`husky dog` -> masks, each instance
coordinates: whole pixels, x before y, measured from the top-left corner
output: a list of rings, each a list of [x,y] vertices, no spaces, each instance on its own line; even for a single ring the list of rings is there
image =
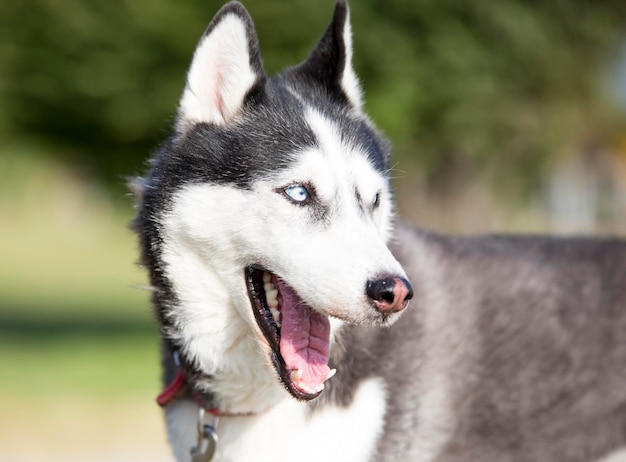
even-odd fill
[[[169,438],[178,461],[399,461],[564,462],[616,460],[626,437],[626,243],[615,240],[497,236],[462,238],[445,236],[404,225],[393,218],[393,197],[389,182],[389,146],[363,111],[360,86],[353,70],[349,13],[345,0],[338,0],[332,21],[307,61],[272,78],[264,73],[253,23],[241,3],[230,2],[217,13],[195,50],[172,136],[154,156],[148,174],[134,183],[140,197],[135,227],[154,291],[153,300],[162,329],[165,390],[158,400],[164,406]]]

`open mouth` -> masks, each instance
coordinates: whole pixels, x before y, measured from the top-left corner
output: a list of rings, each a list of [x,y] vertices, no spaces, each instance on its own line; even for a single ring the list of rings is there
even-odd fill
[[[278,276],[258,266],[249,266],[245,271],[248,292],[256,320],[272,351],[272,362],[287,390],[297,399],[310,400],[318,396],[324,388],[324,382],[334,375],[335,370],[328,367],[330,336],[330,323],[329,318],[315,311],[303,301],[289,285]]]

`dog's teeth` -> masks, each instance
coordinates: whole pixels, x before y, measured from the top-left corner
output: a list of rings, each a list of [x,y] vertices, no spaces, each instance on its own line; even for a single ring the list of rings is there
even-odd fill
[[[302,377],[303,373],[301,369],[291,370],[291,378],[294,383],[303,391],[310,394],[314,394],[322,391],[326,388],[323,383],[321,383],[315,386],[311,386],[308,384],[301,382]]]
[[[264,283],[268,283],[271,282],[271,274],[267,272],[264,272],[262,278],[262,279]]]
[[[325,381],[327,381],[333,377],[336,373],[338,371],[334,368],[332,369],[330,369],[326,378]]]
[[[318,393],[324,390],[325,389],[325,385],[322,383],[315,387],[310,387],[306,386],[302,388],[305,392],[312,394]]]
[[[275,285],[270,282],[265,282],[263,286],[266,293],[272,290],[276,290]]]
[[[270,307],[270,312],[274,320],[277,324],[279,324],[280,314],[280,312],[276,309],[272,307]]]
[[[291,371],[291,378],[294,382],[298,383],[301,379],[303,374],[302,370],[298,369]]]
[[[274,308],[278,306],[277,295],[278,295],[278,291],[274,289],[273,290],[267,291],[266,292],[266,299],[269,306]]]

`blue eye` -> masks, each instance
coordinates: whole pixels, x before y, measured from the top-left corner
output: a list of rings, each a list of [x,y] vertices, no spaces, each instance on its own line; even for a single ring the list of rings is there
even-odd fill
[[[295,185],[288,186],[284,191],[289,198],[295,202],[300,203],[305,202],[309,197],[309,191],[304,186],[297,184],[293,184]]]

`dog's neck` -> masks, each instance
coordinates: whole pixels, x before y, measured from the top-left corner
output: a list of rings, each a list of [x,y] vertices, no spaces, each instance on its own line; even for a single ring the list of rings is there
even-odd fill
[[[186,364],[177,351],[166,347],[165,350],[167,366],[166,381],[166,386],[157,398],[157,403],[162,407],[166,407],[181,399],[192,399],[201,407],[211,414],[217,416],[234,416],[241,417],[258,415],[266,412],[284,399],[284,392],[272,378],[266,385],[257,377],[256,384],[251,384],[240,377],[235,381],[233,374],[227,374],[223,377],[216,375],[209,376]],[[227,393],[223,392],[222,384],[228,386]]]
[[[251,331],[255,325],[250,307],[242,270],[225,273],[211,264],[211,258],[199,244],[192,240],[180,229],[187,229],[177,221],[177,215],[172,213],[164,227],[168,245],[163,248],[162,256],[173,291],[176,295],[177,319],[170,327],[168,334],[174,345],[180,346],[181,363],[190,386],[214,407],[232,413],[251,413],[262,412],[273,406],[286,397],[269,361],[267,352],[259,341],[260,336]],[[167,299],[163,304],[162,312],[169,313]],[[176,373],[169,372],[167,379],[172,382]],[[173,348],[164,353],[171,356]],[[249,310],[249,319],[243,319]]]

